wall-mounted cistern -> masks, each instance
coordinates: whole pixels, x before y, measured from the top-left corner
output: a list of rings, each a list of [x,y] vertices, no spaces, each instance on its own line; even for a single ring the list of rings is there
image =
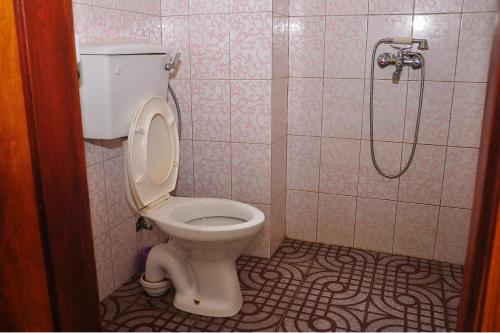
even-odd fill
[[[429,48],[427,39],[399,38],[386,38],[378,41],[374,46],[372,54],[370,89],[370,139],[372,160],[375,168],[382,176],[389,178],[397,178],[404,174],[408,169],[411,164],[414,157],[417,144],[424,89],[425,75],[425,62],[422,53],[412,51],[412,47],[416,45],[418,50],[426,50]],[[402,71],[405,66],[410,67],[414,70],[420,70],[421,74],[421,81],[417,117],[412,148],[409,159],[403,168],[397,174],[390,174],[383,171],[379,166],[375,157],[374,142],[374,129],[373,94],[375,63],[375,57],[377,63],[380,68],[384,68],[390,66],[396,66],[391,79],[396,85],[400,80]],[[390,44],[391,47],[397,50],[396,54],[387,52],[383,53],[376,57],[377,48],[382,44]]]

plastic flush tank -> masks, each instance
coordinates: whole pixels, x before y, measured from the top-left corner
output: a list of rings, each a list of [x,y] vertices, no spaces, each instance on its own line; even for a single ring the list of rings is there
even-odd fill
[[[158,45],[136,44],[107,44],[104,45],[81,46],[80,51],[81,56],[80,69],[80,92],[84,137],[96,139],[112,139],[127,136],[133,114],[144,100],[152,96],[158,96],[166,98],[169,72],[164,68],[171,58],[164,46]]]

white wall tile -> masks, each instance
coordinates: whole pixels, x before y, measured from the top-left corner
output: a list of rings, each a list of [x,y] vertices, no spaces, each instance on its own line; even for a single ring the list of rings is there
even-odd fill
[[[316,241],[317,220],[318,204],[318,193],[314,192],[309,192],[289,190],[287,192],[286,215],[286,236],[290,238],[314,242]]]
[[[470,147],[474,147],[479,148],[480,144],[482,127],[487,85],[484,83],[468,83],[456,82],[455,87],[448,144],[453,146]]]
[[[319,195],[318,224],[317,241],[323,243],[352,247],[354,239],[354,232],[356,212],[356,197],[339,195],[326,194],[320,193]]]
[[[321,192],[350,195],[357,195],[358,173],[359,166],[360,140],[342,139],[326,138],[322,138],[321,143],[320,187],[319,188]]]
[[[396,222],[393,252],[403,255],[429,259],[433,259],[436,234],[439,210],[438,206],[425,205],[399,202],[397,208]]]
[[[357,207],[355,231],[354,243],[354,247],[370,250],[391,253],[392,251],[397,202],[393,201],[363,198],[358,197],[357,202]]]
[[[314,191],[318,190],[320,157],[320,138],[299,136],[288,136],[287,145],[287,189],[293,189]]]
[[[444,178],[442,199],[441,204],[447,206],[465,208],[472,208],[474,190],[479,150],[474,148],[468,148],[448,147],[447,153],[445,173]]]
[[[455,208],[441,207],[440,211],[434,258],[436,260],[448,262],[463,265],[465,261],[470,223],[471,211],[466,209],[459,209]]]

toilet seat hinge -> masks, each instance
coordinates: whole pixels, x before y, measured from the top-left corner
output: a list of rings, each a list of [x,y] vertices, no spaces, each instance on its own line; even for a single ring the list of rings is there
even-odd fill
[[[163,205],[171,198],[170,194],[167,193],[162,195],[145,207],[145,210],[151,210],[158,207]]]

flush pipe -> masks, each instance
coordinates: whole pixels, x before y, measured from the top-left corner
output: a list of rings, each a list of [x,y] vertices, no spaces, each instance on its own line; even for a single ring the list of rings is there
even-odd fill
[[[147,257],[145,274],[141,276],[140,282],[146,292],[151,296],[159,296],[165,293],[168,289],[167,275],[170,278],[176,290],[176,298],[183,298],[195,294],[196,290],[195,278],[189,266],[182,256],[174,246],[171,239],[168,243],[159,244],[152,248]]]

